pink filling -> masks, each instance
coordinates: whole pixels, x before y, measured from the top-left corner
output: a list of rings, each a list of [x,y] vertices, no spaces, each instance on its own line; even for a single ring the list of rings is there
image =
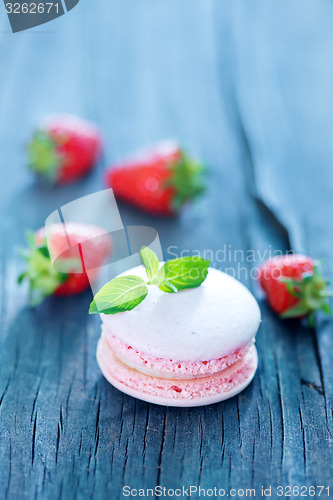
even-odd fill
[[[147,375],[127,366],[122,362],[118,358],[108,344],[104,336],[99,341],[97,352],[97,358],[104,376],[112,383],[116,381],[125,386],[136,391],[159,397],[177,399],[190,399],[207,397],[230,392],[234,387],[239,386],[243,383],[252,375],[256,368],[256,362],[255,347],[253,346],[247,351],[242,359],[237,361],[234,365],[229,367],[222,371],[208,376],[190,379],[172,379],[160,378]]]
[[[205,377],[224,370],[238,361],[243,358],[253,344],[253,340],[226,356],[220,358],[207,361],[179,361],[170,359],[157,358],[142,352],[128,345],[113,335],[109,330],[102,326],[102,336],[106,339],[107,343],[121,361],[131,366],[148,374],[169,378],[177,378],[177,376],[184,378]]]

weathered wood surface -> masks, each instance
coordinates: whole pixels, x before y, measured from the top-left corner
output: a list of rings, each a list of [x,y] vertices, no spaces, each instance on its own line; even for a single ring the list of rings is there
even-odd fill
[[[26,290],[18,290],[15,279],[20,263],[13,249],[23,242],[23,229],[40,227],[50,212],[69,201],[102,188],[101,173],[106,164],[156,140],[174,136],[205,160],[210,168],[208,195],[176,220],[153,219],[124,205],[119,205],[125,225],[151,225],[158,230],[166,258],[171,245],[181,250],[218,250],[230,245],[233,250],[301,250],[326,261],[326,271],[332,277],[333,136],[333,2],[321,0],[292,0],[288,2],[195,0],[128,1],[101,0],[91,3],[82,1],[71,13],[35,31],[12,35],[3,11],[1,15],[0,51],[1,71],[0,87],[1,249],[0,482],[0,498],[18,499],[121,498],[123,484],[139,489],[159,484],[168,488],[193,485],[209,488],[256,488],[259,496],[260,485],[333,485],[332,401],[333,395],[333,321],[320,317],[314,332],[295,321],[281,323],[267,307],[257,286],[242,272],[240,278],[259,298],[264,319],[258,335],[259,369],[252,385],[239,396],[223,403],[196,409],[175,409],[146,404],[121,394],[103,379],[94,360],[100,320],[87,316],[90,292],[68,300],[50,299],[34,311],[26,308]],[[105,130],[105,155],[94,174],[74,185],[59,189],[47,189],[34,182],[25,168],[22,147],[30,129],[40,116],[55,111],[70,111],[96,120]],[[240,252],[235,263],[213,262],[217,267],[237,267],[239,262],[249,272],[259,262],[241,262]]]

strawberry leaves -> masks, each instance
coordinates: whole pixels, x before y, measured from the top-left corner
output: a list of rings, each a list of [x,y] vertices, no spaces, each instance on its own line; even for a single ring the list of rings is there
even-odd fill
[[[48,247],[46,241],[39,245],[36,244],[35,236],[33,232],[27,232],[27,236],[28,248],[20,252],[26,263],[26,270],[18,276],[18,283],[20,284],[26,279],[29,283],[29,302],[32,307],[39,305],[47,296],[52,295],[59,285],[63,283],[67,280],[68,276],[67,272],[60,272],[54,269],[51,261]],[[66,264],[68,271],[75,269],[78,263],[77,259],[67,259]]]
[[[60,163],[60,159],[56,150],[55,144],[50,135],[43,131],[38,130],[34,135],[28,147],[28,160],[30,168],[36,173],[52,183],[56,180],[56,176]]]
[[[135,308],[144,300],[148,293],[148,289],[147,285],[155,285],[159,287],[161,291],[168,293],[176,293],[181,290],[200,286],[207,276],[210,262],[199,257],[186,257],[166,262],[161,268],[156,254],[148,248],[143,246],[140,251],[140,256],[148,277],[150,281],[146,282],[138,276],[130,275],[116,278],[104,285],[94,298],[90,306],[89,313],[92,314],[100,313],[109,314],[115,314],[119,312],[129,311]]]
[[[326,288],[330,284],[323,276],[321,270],[321,263],[304,254],[288,253],[285,255],[277,256],[269,259],[260,266],[259,279],[261,286],[266,294],[268,302],[274,311],[282,318],[307,318],[309,326],[315,326],[316,311],[321,311],[331,316],[331,310],[328,298],[332,296],[332,292]]]
[[[280,316],[284,319],[308,316],[309,326],[313,327],[315,322],[315,312],[321,310],[326,314],[331,315],[331,308],[327,300],[333,294],[325,288],[329,283],[325,280],[323,278],[320,271],[320,265],[317,261],[313,267],[313,271],[303,273],[300,279],[293,279],[286,277],[279,278],[286,286],[289,293],[299,299],[297,304],[293,307],[283,312]]]
[[[175,191],[175,195],[173,199],[173,207],[175,211],[179,211],[183,204],[194,199],[200,195],[205,191],[206,187],[203,180],[203,176],[205,169],[202,165],[195,160],[191,158],[183,151],[181,151],[181,159],[170,166],[171,176],[165,183],[165,187],[172,187]]]

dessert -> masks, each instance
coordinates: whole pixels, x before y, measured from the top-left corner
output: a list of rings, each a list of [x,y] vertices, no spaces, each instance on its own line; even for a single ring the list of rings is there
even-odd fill
[[[148,293],[142,289],[143,300],[131,310],[127,309],[122,312],[102,313],[102,332],[97,349],[97,359],[103,375],[114,386],[125,393],[148,402],[172,406],[200,406],[225,400],[239,393],[251,382],[257,368],[257,353],[254,340],[260,321],[260,309],[255,299],[245,286],[230,276],[213,268],[209,268],[199,285],[179,289],[180,280],[169,278],[167,269],[164,286],[150,286]],[[120,275],[116,280],[133,275],[144,282],[145,270],[142,265]],[[90,312],[107,311],[107,293],[98,305],[98,293]],[[170,284],[177,287],[176,293],[164,293]],[[175,259],[174,264],[184,259]]]

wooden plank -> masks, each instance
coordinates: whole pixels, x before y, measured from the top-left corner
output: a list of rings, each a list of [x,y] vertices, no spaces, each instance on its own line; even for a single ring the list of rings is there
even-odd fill
[[[233,39],[235,46],[235,64],[233,70],[233,79],[242,127],[248,148],[249,158],[255,177],[256,194],[268,207],[272,208],[289,230],[290,246],[297,250],[303,250],[316,257],[328,257],[332,233],[329,227],[320,221],[331,203],[329,182],[325,187],[321,179],[328,178],[331,160],[331,146],[328,146],[329,134],[325,132],[329,117],[325,103],[331,102],[328,95],[327,78],[332,80],[332,74],[327,72],[327,63],[331,58],[332,38],[327,19],[332,19],[332,9],[330,5],[307,2],[308,9],[299,17],[299,2],[291,2],[287,8],[258,1],[256,10],[244,3],[238,3],[234,11]],[[276,338],[275,352],[280,389],[283,432],[282,472],[284,481],[296,484],[306,480],[315,484],[331,482],[332,470],[326,462],[328,456],[332,457],[332,420],[331,403],[332,381],[329,367],[332,363],[331,351],[327,350],[330,340],[331,323],[321,322],[317,332],[313,333],[292,321],[282,329],[279,324],[274,325],[273,331],[281,330]],[[316,20],[325,18],[324,27],[318,39]],[[312,189],[314,193],[311,204],[305,203]],[[323,337],[326,349],[320,348]],[[283,249],[283,241],[277,248]],[[284,37],[280,28],[283,23]]]
[[[332,475],[332,374],[331,323],[322,321],[316,334],[294,322],[282,323],[271,313],[248,273],[259,262],[244,262],[239,251],[230,262],[220,262],[216,252],[223,247],[236,251],[298,248],[329,260],[330,236],[324,216],[331,206],[329,169],[331,150],[329,135],[331,117],[327,62],[331,53],[331,6],[307,1],[308,13],[298,16],[299,1],[291,1],[287,10],[277,4],[234,2],[170,0],[153,4],[147,0],[103,1],[92,8],[83,2],[54,26],[54,32],[1,38],[0,60],[10,53],[13,61],[0,83],[0,138],[0,165],[13,165],[18,178],[9,182],[8,196],[2,201],[7,216],[1,232],[1,355],[0,400],[1,423],[0,474],[5,498],[122,498],[122,485],[138,488],[193,486],[225,488],[259,488],[263,485],[330,483]],[[25,291],[17,288],[13,280],[20,262],[10,249],[23,242],[22,228],[42,225],[46,216],[60,205],[102,187],[101,170],[108,162],[119,160],[130,151],[171,135],[206,160],[210,168],[208,195],[176,220],[153,219],[121,203],[120,208],[125,225],[151,225],[158,230],[166,257],[182,251],[211,250],[215,267],[244,268],[239,277],[261,297],[263,323],[258,334],[259,370],[252,385],[239,396],[221,404],[191,409],[164,408],[137,401],[112,388],[102,377],[94,359],[100,319],[86,316],[91,293],[67,300],[52,299],[33,312],[25,308]],[[86,179],[62,189],[46,189],[32,182],[24,167],[18,145],[39,116],[59,108],[96,119],[105,132],[105,155],[98,169]],[[310,184],[320,206],[303,206]],[[291,165],[299,188],[296,195],[290,180]],[[312,117],[321,133],[312,135]],[[22,80],[29,98],[22,93]],[[320,158],[320,176],[315,158]],[[291,65],[297,60],[297,72]]]

